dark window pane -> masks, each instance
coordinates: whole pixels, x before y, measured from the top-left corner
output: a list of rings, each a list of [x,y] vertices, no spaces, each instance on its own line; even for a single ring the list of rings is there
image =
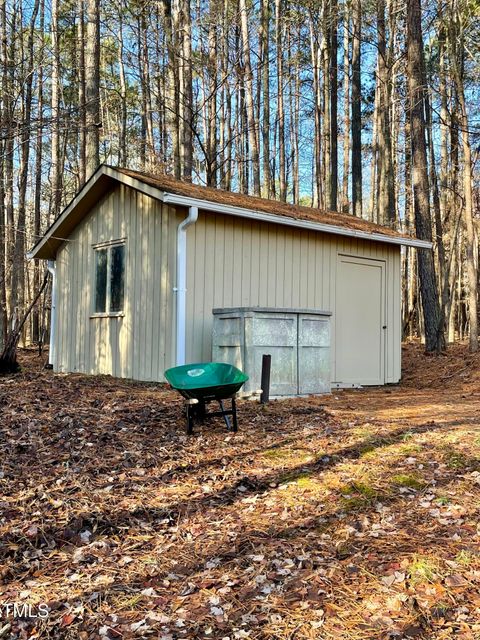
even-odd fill
[[[95,313],[102,313],[106,311],[107,276],[107,249],[95,250],[96,272],[95,299]]]
[[[113,246],[111,250],[111,257],[110,304],[110,312],[118,312],[123,310],[124,298],[124,245]]]

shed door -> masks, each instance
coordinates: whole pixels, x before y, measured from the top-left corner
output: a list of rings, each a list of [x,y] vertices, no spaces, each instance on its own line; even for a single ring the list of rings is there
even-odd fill
[[[380,385],[385,383],[385,277],[386,266],[384,261],[365,259],[338,255],[336,287],[335,338],[336,367],[334,383],[345,385]]]

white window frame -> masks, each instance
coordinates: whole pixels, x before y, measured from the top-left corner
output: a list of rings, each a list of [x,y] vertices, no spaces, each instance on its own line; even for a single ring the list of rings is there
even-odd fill
[[[125,314],[125,300],[126,278],[126,238],[119,239],[93,244],[92,247],[94,253],[93,268],[93,289],[91,318],[108,318],[123,317]],[[124,300],[123,309],[119,311],[109,311],[111,296],[111,282],[110,278],[111,272],[111,261],[112,249],[118,246],[124,246]],[[107,274],[105,312],[98,312],[95,310],[96,300],[97,271],[97,265],[96,252],[103,249],[107,249]]]

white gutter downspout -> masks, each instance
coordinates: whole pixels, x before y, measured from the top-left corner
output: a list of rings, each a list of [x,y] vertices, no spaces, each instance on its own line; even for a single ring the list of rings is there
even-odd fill
[[[186,230],[189,226],[195,224],[198,218],[198,206],[190,206],[188,216],[179,225],[177,231],[177,283],[173,290],[177,293],[176,316],[176,367],[185,364],[186,358],[186,295],[187,273],[187,253]]]
[[[51,302],[50,332],[49,351],[49,365],[53,367],[56,355],[55,352],[56,324],[56,313],[57,295],[56,264],[54,260],[48,260],[47,267],[52,277]]]

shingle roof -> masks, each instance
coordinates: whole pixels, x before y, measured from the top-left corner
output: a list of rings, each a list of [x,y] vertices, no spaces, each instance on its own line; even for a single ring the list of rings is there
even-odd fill
[[[114,168],[121,173],[136,179],[166,192],[224,205],[239,207],[270,214],[346,228],[365,232],[397,237],[409,237],[391,228],[373,223],[351,215],[332,212],[310,207],[289,204],[278,201],[227,191],[217,188],[201,186],[176,179],[167,175],[154,175],[122,168]]]
[[[109,191],[116,182],[122,182],[131,187],[159,199],[186,206],[193,205],[208,213],[209,211],[259,219],[270,223],[304,227],[314,231],[353,236],[376,241],[414,246],[420,248],[430,248],[431,243],[402,234],[394,229],[383,226],[349,215],[330,212],[308,207],[293,205],[277,201],[191,184],[166,175],[154,175],[106,165],[101,165],[39,240],[27,255],[31,258],[54,259],[58,249],[76,226],[105,193]]]

